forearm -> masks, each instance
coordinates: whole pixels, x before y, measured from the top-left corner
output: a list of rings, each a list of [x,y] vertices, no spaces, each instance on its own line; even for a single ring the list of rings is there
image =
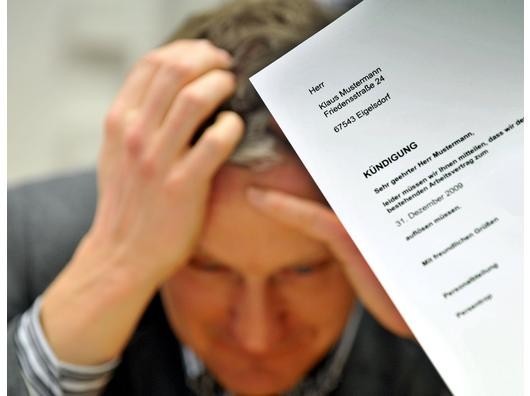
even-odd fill
[[[226,70],[231,64],[230,54],[203,40],[183,40],[158,49],[147,55],[135,66],[108,113],[105,124],[105,137],[99,162],[97,211],[90,230],[71,261],[44,293],[41,318],[44,330],[51,346],[61,360],[81,364],[97,364],[119,356],[130,338],[140,317],[162,281],[187,262],[198,241],[206,211],[211,181],[218,168],[225,162],[243,134],[243,122],[237,114],[229,112],[220,113],[215,122],[203,132],[198,142],[192,146],[190,141],[204,122],[235,90],[235,77]]]
[[[125,252],[121,252],[117,249],[113,251],[95,246],[93,242],[85,238],[72,260],[45,292],[42,299],[41,322],[47,339],[52,349],[59,359],[66,362],[85,365],[99,364],[114,359],[120,355],[134,331],[138,321],[157,289],[155,277],[146,272],[135,271],[136,266],[132,265]]]

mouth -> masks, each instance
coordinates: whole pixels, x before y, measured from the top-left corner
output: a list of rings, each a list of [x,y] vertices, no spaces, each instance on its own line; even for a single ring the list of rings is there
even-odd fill
[[[236,393],[251,394],[273,394],[280,393],[287,389],[291,388],[298,380],[299,375],[294,376],[290,373],[273,366],[269,367],[258,360],[252,360],[242,365],[234,365],[234,361],[229,361],[210,368],[213,374],[224,387]]]
[[[207,364],[211,370],[218,378],[231,385],[238,384],[248,386],[274,384],[294,384],[298,378],[318,360],[318,356],[314,356],[307,344],[299,341],[294,344],[282,344],[265,351],[253,352],[232,344],[217,344],[211,350],[211,359]]]
[[[248,348],[229,334],[217,334],[212,345],[213,349],[217,350],[219,355],[233,356],[239,359],[250,362],[258,362],[265,363],[269,361],[277,361],[300,354],[302,355],[313,348],[309,348],[317,342],[315,333],[309,329],[306,330],[294,332],[290,335],[288,335],[280,340],[271,341],[269,345],[257,350],[253,350]]]

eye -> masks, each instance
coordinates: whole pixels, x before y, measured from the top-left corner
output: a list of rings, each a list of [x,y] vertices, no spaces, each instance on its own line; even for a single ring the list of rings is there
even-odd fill
[[[317,275],[322,272],[323,269],[330,263],[322,262],[320,263],[300,264],[291,266],[286,268],[282,271],[283,276],[287,278],[303,278],[312,277]]]
[[[292,267],[290,270],[294,273],[300,275],[308,275],[315,272],[316,271],[318,266],[316,265],[299,265]]]
[[[316,276],[321,273],[334,262],[331,260],[323,260],[325,261],[294,265],[286,268],[281,272],[285,275],[283,276],[292,277],[296,277],[300,278],[305,277],[311,277]]]

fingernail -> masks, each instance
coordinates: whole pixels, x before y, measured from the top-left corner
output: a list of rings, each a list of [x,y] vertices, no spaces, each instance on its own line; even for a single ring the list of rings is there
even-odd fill
[[[262,190],[252,187],[251,187],[247,189],[247,197],[248,199],[253,205],[258,206],[263,206],[265,202],[265,192]]]

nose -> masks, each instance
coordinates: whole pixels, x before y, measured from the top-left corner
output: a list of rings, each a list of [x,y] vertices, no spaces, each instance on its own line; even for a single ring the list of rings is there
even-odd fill
[[[284,331],[286,315],[281,303],[270,286],[264,281],[256,279],[246,281],[239,287],[231,308],[231,322],[234,335],[238,344],[247,352],[253,354],[262,354],[267,352],[279,342]]]

